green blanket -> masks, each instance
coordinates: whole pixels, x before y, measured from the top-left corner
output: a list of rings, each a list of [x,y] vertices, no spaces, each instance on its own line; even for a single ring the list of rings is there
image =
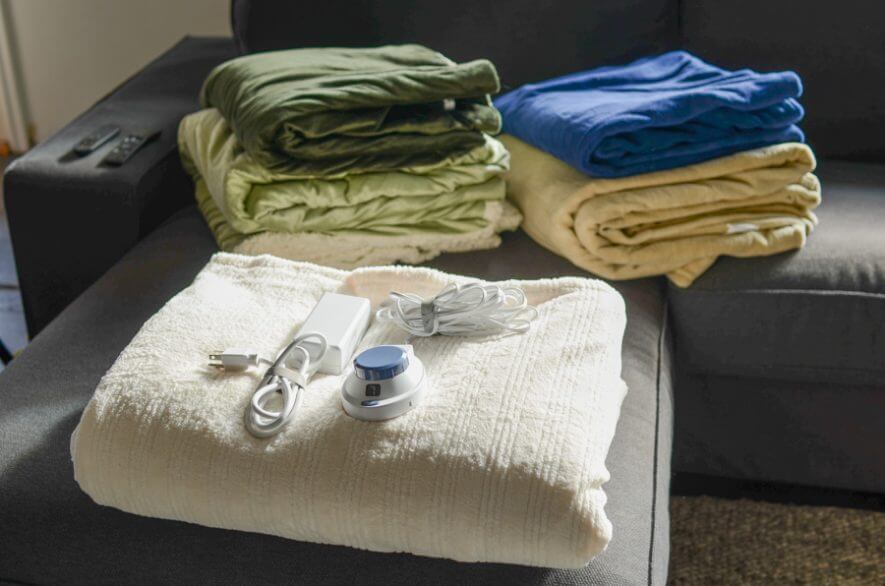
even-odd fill
[[[230,124],[244,149],[260,164],[275,171],[316,175],[386,170],[432,164],[483,145],[485,141],[480,132],[498,133],[502,121],[487,95],[499,91],[499,81],[493,65],[484,59],[457,65],[439,53],[415,44],[364,49],[344,48],[300,49],[261,53],[235,58],[216,67],[205,81],[201,91],[202,106],[218,108]]]
[[[350,173],[319,177],[271,171],[256,162],[239,144],[226,121],[216,109],[207,109],[184,117],[179,128],[179,147],[184,165],[197,181],[197,200],[222,247],[229,250],[241,236],[260,232],[389,235],[428,234],[455,234],[472,232],[489,225],[486,203],[504,201],[505,189],[502,174],[509,165],[509,154],[499,141],[485,135],[483,144],[463,154],[453,155],[433,164],[385,172]]]

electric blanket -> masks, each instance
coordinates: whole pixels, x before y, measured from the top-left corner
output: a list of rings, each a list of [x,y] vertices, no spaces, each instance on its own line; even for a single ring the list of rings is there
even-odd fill
[[[488,97],[499,90],[498,76],[492,64],[484,59],[459,65],[433,50],[417,45],[400,45],[371,48],[312,48],[258,53],[237,58],[217,66],[206,79],[200,93],[203,107],[217,107],[231,125],[244,149],[260,164],[270,169],[319,175],[349,171],[387,170],[431,163],[481,145],[485,141],[479,131],[497,133],[500,129],[500,116]]]
[[[677,169],[615,179],[591,178],[549,155],[511,136],[501,137],[511,154],[512,166],[507,176],[508,194],[524,214],[523,228],[534,240],[586,270],[609,279],[629,279],[664,274],[678,286],[687,287],[722,255],[742,257],[764,256],[802,247],[817,221],[812,210],[819,205],[821,198],[813,153],[805,144],[793,143],[773,145]]]
[[[239,345],[272,357],[288,341],[325,291],[336,291],[368,297],[376,308],[392,289],[430,296],[449,283],[469,280],[429,269],[405,267],[367,268],[349,272],[267,256],[253,257],[218,253],[192,283],[146,323],[102,379],[71,438],[75,480],[98,503],[137,514],[385,552],[396,551],[468,561],[502,562],[551,567],[580,567],[605,548],[613,532],[604,510],[605,460],[626,391],[620,376],[625,313],[622,297],[602,281],[578,278],[515,282],[540,312],[528,333],[481,338],[435,337],[411,340],[430,377],[426,400],[403,416],[383,422],[356,421],[344,413],[338,396],[344,376],[317,375],[311,380],[293,420],[275,437],[258,441],[243,428],[244,413],[261,372],[218,373],[206,365],[209,351]],[[391,324],[372,322],[360,348],[404,341],[404,333]]]
[[[771,144],[804,141],[804,135],[796,125],[804,115],[796,99],[802,92],[801,80],[794,72],[760,73],[747,69],[729,71],[711,65],[684,51],[676,51],[642,59],[625,66],[609,66],[526,85],[497,98],[495,102],[503,117],[504,131],[567,162],[576,169],[595,177],[621,177],[684,166]]]
[[[197,202],[222,250],[254,254],[268,253],[294,260],[304,260],[344,268],[398,262],[418,263],[443,253],[498,247],[500,231],[516,229],[522,217],[505,200],[505,186],[502,176],[509,164],[509,154],[500,142],[484,134],[484,143],[465,153],[450,156],[433,164],[382,172],[346,173],[323,177],[271,171],[260,165],[244,150],[217,109],[207,109],[184,117],[179,127],[179,150],[185,167],[195,179]]]

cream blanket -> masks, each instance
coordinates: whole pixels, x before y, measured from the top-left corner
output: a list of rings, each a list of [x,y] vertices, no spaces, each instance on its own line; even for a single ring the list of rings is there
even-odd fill
[[[71,446],[76,481],[98,503],[143,515],[381,551],[403,551],[464,561],[504,562],[551,567],[581,567],[607,546],[613,529],[604,512],[607,454],[626,389],[620,375],[625,313],[622,297],[603,282],[579,278],[518,282],[540,313],[527,334],[474,339],[437,337],[414,340],[416,354],[425,362],[431,382],[425,402],[403,416],[383,423],[360,422],[345,415],[339,400],[341,376],[316,376],[311,383],[293,421],[282,433],[268,440],[256,440],[243,429],[243,412],[259,378],[259,373],[221,374],[205,365],[212,349],[239,346],[274,355],[292,335],[324,291],[339,291],[369,297],[376,306],[394,289],[426,295],[466,279],[423,268],[389,267],[345,271],[266,256],[254,257],[218,253],[194,281],[147,322],[102,379],[73,436]],[[372,323],[361,346],[403,342],[402,333],[390,324]]]
[[[591,272],[609,279],[628,279],[664,274],[677,285],[687,287],[722,255],[742,257],[765,256],[801,247],[817,222],[812,210],[820,204],[820,184],[813,172],[816,163],[812,152],[805,144],[787,143],[761,148],[681,168],[614,179],[592,179],[559,160],[509,135],[501,139],[511,153],[511,169],[507,175],[508,193],[524,214],[524,229],[535,241]]]

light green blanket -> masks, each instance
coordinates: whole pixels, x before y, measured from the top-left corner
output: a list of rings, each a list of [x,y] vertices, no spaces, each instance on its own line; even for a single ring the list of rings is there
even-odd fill
[[[365,49],[343,48],[301,49],[261,53],[235,58],[216,67],[205,81],[201,93],[202,106],[218,108],[230,124],[244,149],[260,164],[276,171],[317,175],[386,170],[432,164],[483,145],[481,132],[498,133],[501,120],[488,95],[499,91],[499,81],[493,65],[484,59],[458,65],[439,53],[418,45],[401,45]]]
[[[401,169],[397,171],[315,177],[270,171],[259,164],[241,148],[226,121],[216,109],[208,109],[184,117],[179,128],[179,147],[184,165],[197,183],[197,200],[221,247],[229,251],[247,235],[264,232],[407,236],[411,234],[464,234],[486,228],[490,222],[487,203],[504,201],[505,187],[501,175],[509,165],[509,154],[499,141],[486,136],[483,144],[464,154],[450,156],[434,164]]]

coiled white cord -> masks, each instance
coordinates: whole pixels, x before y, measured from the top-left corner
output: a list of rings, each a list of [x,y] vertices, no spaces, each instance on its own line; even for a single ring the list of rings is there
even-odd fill
[[[412,335],[425,337],[437,334],[456,336],[476,336],[496,334],[502,332],[521,333],[527,331],[537,315],[536,308],[528,304],[524,291],[516,287],[506,287],[470,283],[462,285],[449,284],[435,296],[427,300],[415,294],[390,292],[390,300],[377,311],[376,320],[392,322]]]
[[[308,333],[298,336],[290,342],[270,365],[247,407],[245,414],[245,426],[252,435],[258,438],[268,438],[280,432],[293,416],[301,400],[302,394],[311,376],[317,371],[328,348],[327,338],[320,333]],[[316,339],[319,343],[319,353],[312,361],[310,353],[301,343],[307,339]],[[279,392],[283,406],[277,411],[268,408],[268,404]],[[286,365],[296,353],[300,357],[299,366],[295,370]],[[270,362],[257,357],[255,363]]]

